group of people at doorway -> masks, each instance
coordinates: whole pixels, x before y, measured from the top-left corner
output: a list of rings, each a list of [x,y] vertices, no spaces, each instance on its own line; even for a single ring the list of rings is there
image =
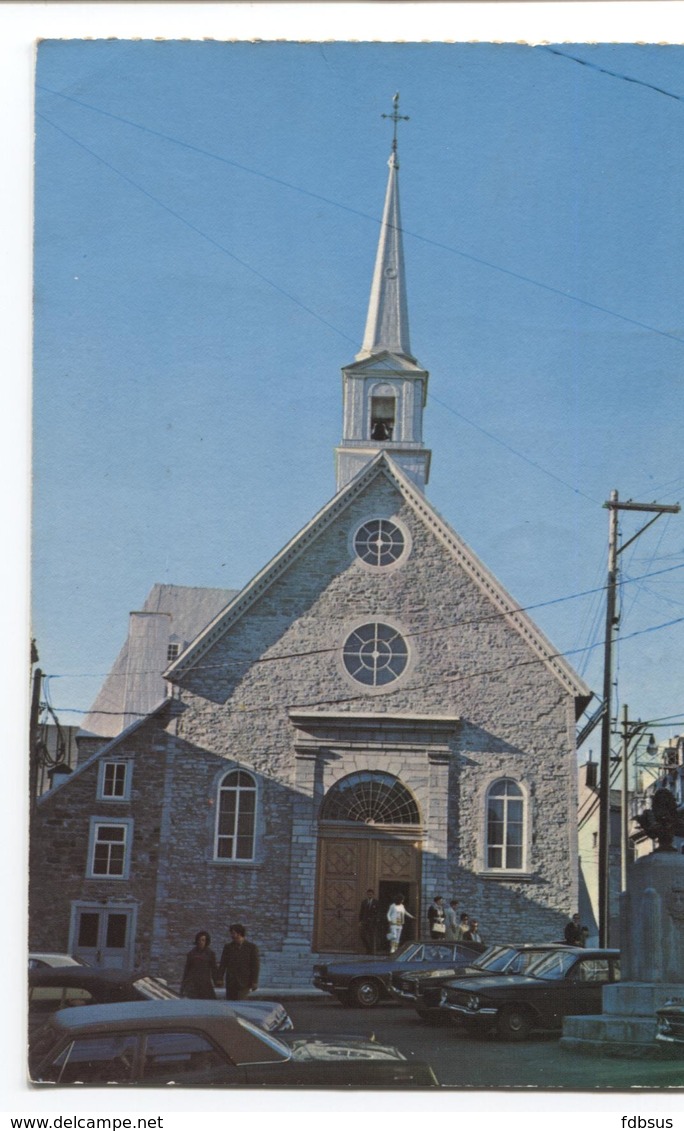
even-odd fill
[[[445,939],[449,941],[464,941],[483,942],[479,929],[478,920],[465,912],[458,913],[459,901],[453,898],[446,908],[442,895],[435,895],[427,913],[430,935],[431,939]]]
[[[231,940],[224,946],[219,963],[211,946],[211,935],[203,929],[197,933],[193,947],[187,955],[180,990],[182,996],[195,999],[215,999],[215,988],[225,983],[226,1000],[242,1000],[258,988],[259,970],[259,951],[257,946],[246,939],[246,929],[241,923],[234,923],[229,928]]]
[[[477,920],[464,912],[458,913],[459,900],[452,899],[447,909],[442,895],[435,895],[427,913],[429,935],[433,939],[443,939],[451,941],[482,941]],[[359,911],[359,930],[362,942],[367,953],[375,953],[381,946],[382,911],[373,889],[368,889]],[[396,895],[385,916],[387,924],[386,937],[390,953],[394,953],[399,945],[406,920],[415,918],[405,906],[404,897],[401,893]]]

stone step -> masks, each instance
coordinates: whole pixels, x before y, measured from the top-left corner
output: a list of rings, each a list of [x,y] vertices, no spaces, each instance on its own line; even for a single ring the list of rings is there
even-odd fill
[[[669,1059],[682,1053],[655,1040],[656,1026],[654,1018],[602,1014],[572,1017],[565,1017],[560,1047],[566,1051],[598,1056]]]

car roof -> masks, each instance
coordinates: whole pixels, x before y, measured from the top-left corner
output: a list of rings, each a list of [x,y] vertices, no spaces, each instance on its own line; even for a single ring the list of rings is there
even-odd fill
[[[118,1029],[158,1027],[159,1022],[178,1021],[184,1023],[198,1022],[204,1025],[215,1021],[223,1025],[233,1022],[239,1024],[236,1014],[226,1003],[218,1001],[191,999],[179,999],[159,1001],[137,1001],[83,1006],[77,1009],[60,1010],[51,1017],[50,1025],[67,1033],[71,1031],[110,1027],[114,1030]]]

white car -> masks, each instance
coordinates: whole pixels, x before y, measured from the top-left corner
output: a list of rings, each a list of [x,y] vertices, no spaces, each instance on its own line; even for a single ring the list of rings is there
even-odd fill
[[[29,970],[33,969],[54,968],[66,966],[80,966],[87,965],[80,960],[68,954],[44,952],[29,952],[28,964]]]

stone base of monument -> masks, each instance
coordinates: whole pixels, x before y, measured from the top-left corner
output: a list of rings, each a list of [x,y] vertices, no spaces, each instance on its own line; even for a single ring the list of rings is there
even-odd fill
[[[671,1000],[684,1001],[684,857],[679,853],[655,852],[634,862],[629,869],[626,891],[621,894],[620,923],[622,981],[603,988],[601,1015],[565,1017],[561,1048],[590,1055],[648,1057],[682,1056],[682,1046],[656,1041],[656,1011]]]
[[[617,1057],[661,1058],[682,1058],[682,1047],[656,1041],[656,1010],[673,999],[684,999],[684,986],[680,983],[623,983],[603,988],[603,1012],[599,1015],[565,1017],[560,1045],[564,1050],[589,1055]]]

